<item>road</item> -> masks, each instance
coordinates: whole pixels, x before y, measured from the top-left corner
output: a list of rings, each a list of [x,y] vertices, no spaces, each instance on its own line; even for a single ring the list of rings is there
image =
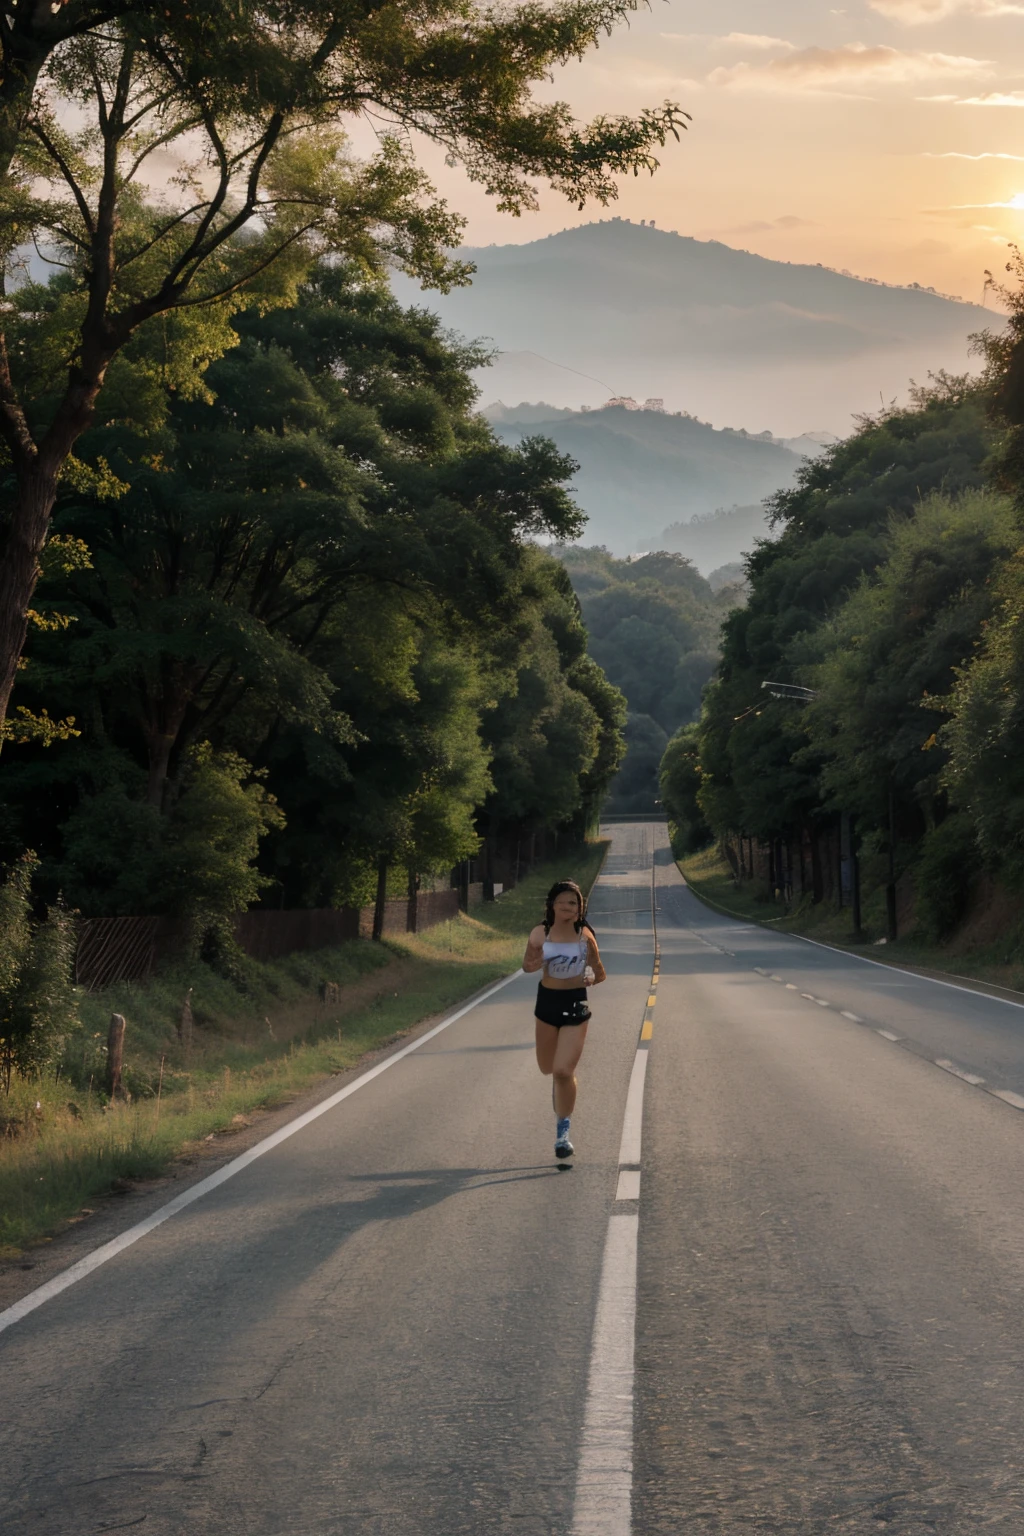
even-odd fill
[[[712,914],[682,885],[659,826],[619,826],[592,908],[611,979],[596,992],[569,1171],[553,1164],[549,1091],[532,1062],[531,978],[519,976],[119,1253],[0,1331],[0,1528],[6,1536],[68,1536],[138,1527],[144,1536],[497,1536],[628,1536],[632,1533],[1024,1532],[1024,1010],[1008,1001],[909,975]]]

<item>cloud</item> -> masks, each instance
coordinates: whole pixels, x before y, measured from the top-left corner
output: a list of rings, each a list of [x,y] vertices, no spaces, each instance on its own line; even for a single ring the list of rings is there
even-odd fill
[[[1024,5],[1005,0],[869,0],[870,8],[887,18],[902,22],[907,25],[919,25],[935,22],[956,14],[965,14],[981,17],[994,17],[1010,15],[1024,15]]]
[[[954,159],[975,162],[989,160],[1020,162],[1024,162],[1024,155],[1019,155],[1003,152],[983,152],[974,154],[959,152],[922,152],[921,158]]]
[[[751,34],[739,32],[733,32],[715,40],[721,45],[768,51],[781,50],[788,52],[796,51],[795,45],[785,40],[767,35]]]
[[[742,62],[733,67],[715,69],[708,78],[712,84],[784,89],[819,88],[849,82],[901,83],[944,76],[981,75],[991,72],[987,61],[941,53],[901,50],[883,45],[848,44],[835,48],[810,47],[758,64]]]
[[[1024,193],[1018,193],[1006,201],[999,201],[977,204],[952,205],[952,210],[959,211],[977,211],[991,209],[1006,209],[1016,211],[1024,211]]]
[[[718,47],[736,47],[764,51],[795,51],[795,45],[783,39],[768,35],[734,32],[724,35],[697,33],[662,32],[658,35],[664,39],[673,41],[698,42]]]
[[[819,227],[814,221],[801,218],[794,215],[786,215],[772,221],[757,220],[720,230],[717,233],[732,236],[770,232],[803,228]]]
[[[937,95],[917,98],[919,101],[950,104],[961,106],[1024,108],[1024,89],[1008,92],[999,92],[995,91],[983,93],[977,96],[965,98],[954,95]]]

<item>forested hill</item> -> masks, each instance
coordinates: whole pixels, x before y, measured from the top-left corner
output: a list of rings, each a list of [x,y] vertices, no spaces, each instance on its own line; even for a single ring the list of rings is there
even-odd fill
[[[467,336],[489,338],[504,356],[477,376],[486,400],[546,399],[560,406],[599,405],[610,395],[661,396],[670,409],[683,409],[718,423],[736,423],[786,436],[810,430],[849,431],[851,414],[878,408],[880,390],[887,400],[904,394],[909,377],[924,380],[929,370],[966,368],[969,336],[993,321],[992,313],[919,288],[891,288],[815,266],[790,264],[614,218],[566,230],[540,241],[466,251],[477,268],[472,286],[430,299],[445,323]],[[423,302],[407,279],[395,279],[405,302]]]
[[[724,615],[743,601],[739,585],[706,580],[688,560],[676,554],[657,552],[632,561],[616,560],[600,547],[560,547],[556,552],[564,563],[581,606],[588,635],[588,653],[627,698],[627,757],[613,785],[606,809],[613,812],[653,811],[658,792],[658,768],[670,735],[699,712],[702,690],[718,664],[720,628]]]
[[[665,546],[663,531],[669,526],[713,515],[718,509],[754,503],[792,483],[802,458],[783,444],[739,431],[719,430],[691,417],[617,407],[574,413],[541,405],[509,410],[491,409],[486,412],[497,435],[511,445],[538,434],[547,437],[580,465],[573,491],[588,518],[587,541],[606,545],[619,556]],[[745,523],[740,543],[720,550],[715,540],[706,540],[694,558],[705,573],[753,546]],[[691,553],[673,529],[678,539],[670,546]]]

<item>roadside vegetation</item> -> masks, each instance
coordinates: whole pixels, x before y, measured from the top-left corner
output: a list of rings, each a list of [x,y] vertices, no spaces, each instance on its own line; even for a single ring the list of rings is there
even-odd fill
[[[702,690],[713,675],[720,652],[720,632],[723,619],[742,599],[742,569],[737,569],[737,582],[714,587],[685,556],[662,551],[627,560],[614,558],[605,548],[575,545],[556,549],[578,597],[589,638],[588,653],[626,700],[626,756],[610,788],[605,810],[612,814],[649,813],[657,810],[659,766],[671,735],[700,714]]]
[[[1024,261],[1017,255],[1010,267],[1017,285],[1001,291],[1010,314],[1007,330],[980,339],[986,366],[980,379],[941,376],[915,391],[909,407],[883,410],[799,472],[798,484],[769,503],[778,536],[748,557],[749,601],[724,623],[722,659],[698,721],[676,733],[662,761],[661,783],[678,855],[688,858],[713,843],[719,853],[685,865],[699,889],[744,913],[770,903],[781,922],[850,938],[857,885],[861,894],[861,941],[899,944],[902,955],[1018,983],[1024,978],[1024,932],[1019,915],[1024,883],[1024,435]]]
[[[831,901],[815,902],[810,894],[783,904],[765,880],[738,881],[720,847],[713,845],[679,859],[679,867],[691,889],[717,912],[761,923],[776,931],[793,933],[860,953],[880,962],[960,976],[1024,993],[1024,913],[1008,893],[989,896],[974,922],[965,924],[945,942],[931,941],[915,924],[893,942],[887,938],[887,914],[884,885],[871,888],[863,903],[861,937],[854,936],[849,905],[841,908]]]
[[[79,1018],[63,1043],[60,1059],[44,1072],[14,1076],[10,1093],[0,1099],[0,1259],[13,1259],[23,1247],[88,1216],[98,1199],[162,1172],[175,1157],[193,1161],[265,1110],[282,1105],[329,1076],[357,1066],[361,1058],[518,968],[529,930],[542,911],[544,894],[554,879],[569,872],[589,891],[604,858],[604,844],[588,843],[528,875],[514,891],[425,932],[379,943],[356,941],[328,950],[297,954],[267,966],[246,960],[243,974],[230,980],[200,960],[163,973],[150,982],[72,997]],[[107,1028],[112,1011],[127,1017],[124,1081],[128,1097],[111,1105],[104,1093]],[[178,1029],[186,995],[194,1018],[191,1050],[184,1045]]]

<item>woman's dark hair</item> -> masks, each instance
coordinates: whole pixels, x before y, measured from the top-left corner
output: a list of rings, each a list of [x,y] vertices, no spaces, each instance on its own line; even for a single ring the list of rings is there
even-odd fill
[[[566,879],[558,881],[552,886],[547,895],[544,923],[545,932],[549,932],[555,921],[554,910],[554,902],[560,894],[571,893],[577,897],[579,914],[575,925],[576,931],[580,932],[586,923],[586,899],[580,887],[572,880]]]

